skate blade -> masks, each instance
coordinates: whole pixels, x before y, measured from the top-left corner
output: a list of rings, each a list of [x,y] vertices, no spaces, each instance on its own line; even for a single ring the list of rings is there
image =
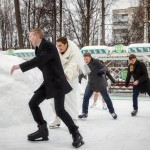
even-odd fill
[[[78,148],[85,144],[85,143],[86,142],[82,141],[77,145],[73,145],[73,147]]]
[[[87,116],[86,118],[79,118],[80,120],[85,121],[87,120]]]
[[[60,125],[56,125],[58,126],[49,126],[50,129],[56,129],[60,127]]]
[[[49,140],[48,136],[47,138],[41,138],[43,137],[35,139],[28,138],[28,141],[36,142],[37,140],[37,142],[40,141],[48,141]]]
[[[132,117],[136,117],[138,115],[136,114],[131,114]]]
[[[117,120],[118,118],[118,116],[113,117],[114,120]]]

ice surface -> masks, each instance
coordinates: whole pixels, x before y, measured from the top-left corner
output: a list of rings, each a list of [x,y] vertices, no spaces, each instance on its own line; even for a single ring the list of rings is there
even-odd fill
[[[49,141],[45,142],[30,142],[26,140],[27,134],[31,133],[37,129],[36,125],[33,120],[32,116],[28,107],[28,102],[32,95],[34,90],[39,86],[42,81],[42,77],[37,68],[26,73],[18,71],[13,74],[13,76],[10,75],[10,70],[13,64],[17,64],[22,62],[23,60],[15,57],[3,55],[0,54],[0,150],[69,150],[74,149],[71,144],[72,140],[71,136],[68,131],[66,126],[63,123],[59,129],[49,129]],[[149,97],[145,96],[141,96],[139,102],[139,112],[137,117],[131,117],[130,113],[132,110],[132,106],[131,95],[116,95],[112,94],[111,97],[113,101],[116,112],[118,115],[118,120],[113,120],[108,111],[102,109],[102,105],[101,98],[99,98],[97,106],[89,109],[89,115],[87,120],[79,120],[78,123],[80,127],[79,129],[84,138],[85,145],[80,148],[82,150],[150,150],[150,144],[150,104]],[[50,123],[53,119],[53,115],[50,106],[50,100],[42,102],[41,107],[42,111],[47,122]],[[90,105],[93,101],[91,98]],[[82,102],[82,99],[79,100]]]

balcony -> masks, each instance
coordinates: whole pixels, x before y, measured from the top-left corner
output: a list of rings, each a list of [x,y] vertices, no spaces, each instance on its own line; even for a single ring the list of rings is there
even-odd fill
[[[128,29],[128,26],[123,26],[115,25],[117,26],[113,26],[113,30],[119,30]]]

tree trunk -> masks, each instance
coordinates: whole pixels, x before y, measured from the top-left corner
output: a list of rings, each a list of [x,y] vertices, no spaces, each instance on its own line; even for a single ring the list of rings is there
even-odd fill
[[[149,35],[148,30],[149,26],[148,17],[148,0],[144,0],[144,43],[148,43],[148,37]]]
[[[54,0],[53,5],[53,42],[55,45],[56,41],[56,16],[57,18],[56,9],[56,0]]]
[[[33,11],[33,22],[32,27],[34,30],[35,26],[36,14],[36,7],[35,0],[34,0],[33,5],[34,10]]]
[[[23,34],[21,20],[20,9],[19,0],[14,0],[15,10],[16,21],[18,33],[19,42],[19,46],[20,48],[24,48],[23,41]]]
[[[62,21],[63,15],[63,7],[62,2],[63,4],[62,0],[60,0],[60,38],[63,34],[63,19]]]
[[[89,45],[90,31],[90,21],[91,17],[90,16],[90,10],[91,12],[90,7],[91,0],[86,0],[87,13],[86,24],[87,28],[86,29],[86,45]]]
[[[105,45],[105,0],[102,0],[102,35],[101,44],[104,45]]]
[[[28,0],[28,5],[27,6],[28,10],[27,8],[28,16],[28,31],[32,30],[30,29],[31,27],[30,21],[31,23],[30,18],[30,12],[31,4],[30,0]],[[30,48],[30,43],[28,37],[27,40],[27,47]],[[28,34],[28,33],[27,32],[27,34]]]

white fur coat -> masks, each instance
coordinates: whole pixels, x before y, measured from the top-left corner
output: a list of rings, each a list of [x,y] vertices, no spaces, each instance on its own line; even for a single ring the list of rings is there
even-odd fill
[[[79,72],[78,60],[77,62],[78,58],[79,60],[77,53],[76,55],[75,51],[79,51],[79,49],[77,45],[73,42],[69,40],[68,41],[68,48],[66,52],[62,55],[63,54],[59,53],[63,68],[66,76],[69,81],[75,79],[77,76],[78,78]]]

